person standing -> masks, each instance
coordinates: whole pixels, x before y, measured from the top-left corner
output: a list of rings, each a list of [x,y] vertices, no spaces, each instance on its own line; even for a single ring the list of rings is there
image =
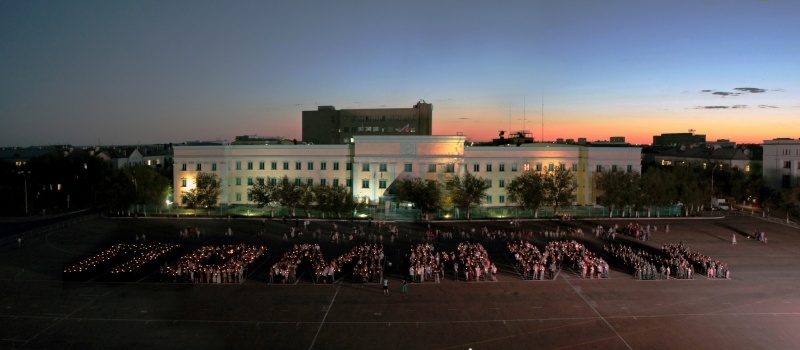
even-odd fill
[[[388,295],[389,294],[388,285],[388,279],[384,279],[383,284],[383,291],[384,295]]]
[[[403,279],[402,283],[401,294],[407,294],[408,292],[408,285],[405,279],[404,281]]]
[[[733,234],[732,239],[732,243],[733,245],[737,244],[736,238],[735,234]]]

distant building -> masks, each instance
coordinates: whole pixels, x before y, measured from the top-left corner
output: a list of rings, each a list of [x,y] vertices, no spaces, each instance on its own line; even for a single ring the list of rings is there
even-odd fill
[[[166,169],[167,165],[172,164],[172,145],[157,145],[133,146],[118,146],[105,148],[101,147],[97,147],[92,150],[89,150],[90,154],[104,161],[107,165],[108,169],[119,169],[130,166],[145,165],[160,170]]]
[[[255,135],[243,135],[241,136],[236,136],[232,144],[237,145],[255,145],[278,144],[287,144],[292,143],[292,141],[283,139],[282,137],[266,137]]]
[[[682,147],[686,148],[703,147],[706,142],[706,135],[690,133],[665,133],[658,136],[653,136],[653,146],[659,146]]]
[[[800,185],[800,140],[796,140],[787,138],[778,138],[780,139],[765,140],[763,146],[763,177],[765,185],[774,189],[791,188]]]
[[[302,111],[302,142],[317,144],[340,144],[351,143],[354,135],[432,135],[432,105],[421,100],[411,108],[342,109],[338,110],[333,106],[319,106],[316,111]]]
[[[707,141],[705,145],[707,146],[705,147],[718,148],[735,148],[736,146],[736,142],[733,142],[727,139],[719,139],[715,141]]]
[[[739,169],[748,173],[754,164],[761,162],[751,150],[738,148],[714,148],[696,147],[687,149],[671,148],[652,153],[653,161],[656,165],[667,166],[701,167],[706,168],[718,166],[722,169],[727,168]]]

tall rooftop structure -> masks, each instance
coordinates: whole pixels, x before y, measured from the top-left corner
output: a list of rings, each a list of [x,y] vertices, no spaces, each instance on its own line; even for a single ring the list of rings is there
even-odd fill
[[[694,134],[692,129],[690,132],[684,133],[664,133],[657,136],[653,136],[653,146],[665,146],[690,148],[704,146],[706,142],[706,135],[702,134]]]
[[[338,110],[333,106],[319,106],[316,111],[302,111],[302,142],[318,144],[340,144],[351,143],[353,135],[432,135],[432,105],[421,100],[410,108],[344,109]]]

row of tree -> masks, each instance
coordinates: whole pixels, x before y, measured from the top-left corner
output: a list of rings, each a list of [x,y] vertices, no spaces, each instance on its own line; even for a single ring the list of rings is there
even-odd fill
[[[656,209],[681,203],[688,212],[710,207],[712,197],[726,198],[730,201],[758,206],[768,205],[786,211],[788,215],[797,215],[800,199],[800,190],[794,189],[778,192],[771,191],[763,185],[760,169],[756,167],[749,172],[733,169],[714,173],[708,169],[683,167],[649,167],[643,175],[636,172],[604,172],[595,174],[593,185],[598,194],[597,204],[612,208],[610,215],[614,213],[614,209],[642,211],[647,210],[649,215]],[[484,203],[489,186],[484,179],[468,172],[458,176],[453,176],[442,182],[417,178],[398,178],[389,190],[397,200],[411,203],[425,215],[440,209],[451,210],[455,208],[466,211],[468,219],[472,209]],[[248,191],[249,200],[259,206],[274,209],[279,206],[290,209],[292,216],[298,207],[307,211],[313,206],[322,212],[340,216],[349,214],[360,205],[345,186],[309,185],[292,181],[285,177],[280,179],[259,178]],[[575,201],[576,182],[573,171],[558,169],[550,172],[527,171],[522,173],[505,186],[508,202],[535,213],[542,207],[552,207],[557,214],[559,208],[572,205]],[[198,187],[185,193],[184,203],[191,208],[208,208],[216,206],[220,191],[216,175],[209,173],[200,173],[197,180]],[[715,185],[711,186],[711,176],[715,176]]]

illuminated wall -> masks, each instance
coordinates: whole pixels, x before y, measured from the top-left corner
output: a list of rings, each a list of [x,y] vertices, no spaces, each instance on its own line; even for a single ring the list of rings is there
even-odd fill
[[[574,171],[577,187],[575,204],[590,205],[596,201],[592,178],[597,171],[641,171],[641,148],[613,146],[592,147],[573,145],[541,143],[527,144],[520,147],[489,146],[465,147],[465,135],[434,136],[415,135],[403,136],[381,135],[354,135],[354,144],[344,145],[223,145],[201,146],[182,145],[174,146],[174,164],[175,204],[182,205],[182,192],[194,189],[194,179],[199,171],[216,173],[221,180],[222,189],[221,204],[249,204],[247,197],[248,184],[260,178],[281,178],[285,176],[291,181],[319,184],[323,181],[327,184],[351,185],[352,194],[360,201],[376,204],[384,197],[394,181],[403,178],[418,178],[444,181],[449,177],[468,171],[490,182],[486,206],[515,206],[506,200],[505,187],[523,171],[551,171],[558,167]]]

